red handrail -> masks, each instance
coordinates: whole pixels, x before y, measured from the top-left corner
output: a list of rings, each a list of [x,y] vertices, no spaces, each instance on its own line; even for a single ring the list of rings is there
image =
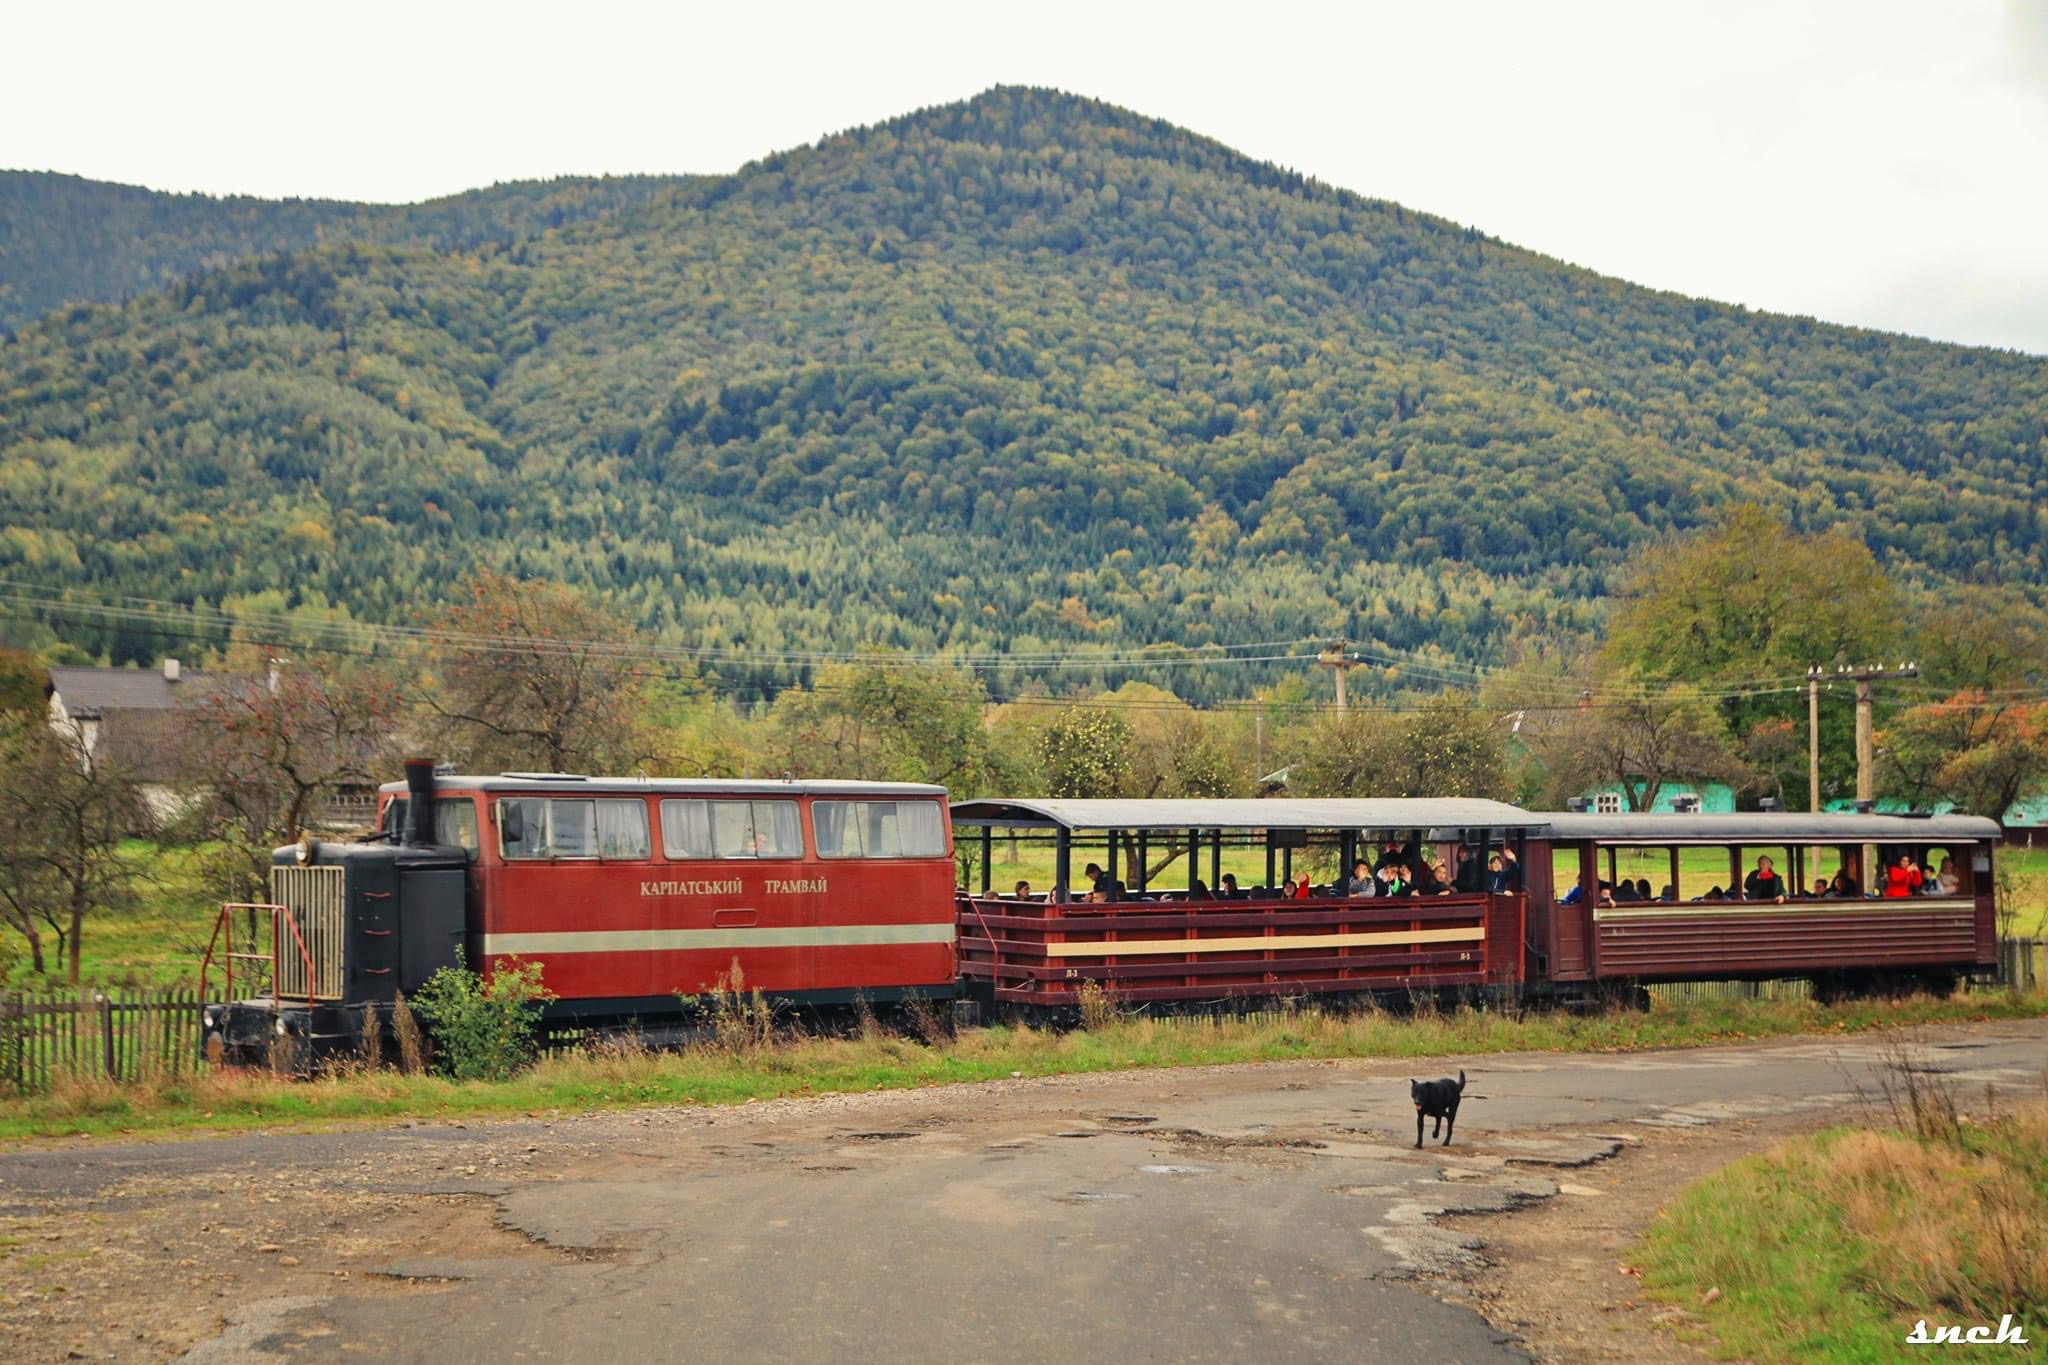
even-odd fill
[[[290,909],[282,905],[265,903],[223,903],[202,961],[200,985],[201,1000],[207,999],[207,981],[217,945],[224,947],[219,955],[225,975],[224,990],[228,999],[233,1000],[233,963],[237,961],[268,962],[271,968],[270,992],[273,1005],[282,1003],[277,989],[280,947],[278,929],[280,918],[289,929],[304,968],[309,1015],[314,1006],[315,984],[313,961]],[[272,946],[269,953],[234,951],[233,915],[234,911],[268,911],[270,915]]]

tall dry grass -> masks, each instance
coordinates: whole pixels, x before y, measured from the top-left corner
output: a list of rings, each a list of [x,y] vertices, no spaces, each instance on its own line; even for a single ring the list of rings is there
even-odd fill
[[[1644,1247],[1645,1283],[1661,1296],[1691,1310],[1715,1290],[1707,1317],[1723,1352],[1765,1360],[1863,1361],[1903,1355],[1905,1335],[1917,1321],[1990,1326],[2009,1313],[2032,1325],[2048,1320],[2048,1093],[2030,1092],[2009,1107],[1989,1088],[1968,1103],[1950,1079],[1907,1043],[1893,1041],[1874,1092],[1865,1092],[1864,1125],[1793,1140],[1759,1156],[1739,1161],[1689,1187],[1658,1215]]]

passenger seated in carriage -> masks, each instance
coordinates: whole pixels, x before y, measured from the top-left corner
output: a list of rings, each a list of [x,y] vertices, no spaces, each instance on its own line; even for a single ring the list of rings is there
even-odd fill
[[[1755,869],[1744,879],[1742,890],[1744,899],[1754,901],[1769,901],[1783,904],[1788,898],[1786,883],[1775,871],[1773,861],[1767,854],[1758,857]]]

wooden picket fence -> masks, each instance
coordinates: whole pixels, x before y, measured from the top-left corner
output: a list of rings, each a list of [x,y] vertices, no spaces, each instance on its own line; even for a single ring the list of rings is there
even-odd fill
[[[118,988],[111,990],[61,988],[0,993],[0,1092],[19,1095],[42,1092],[66,1077],[132,1082],[147,1078],[190,1074],[201,1069],[202,1000],[195,988]]]

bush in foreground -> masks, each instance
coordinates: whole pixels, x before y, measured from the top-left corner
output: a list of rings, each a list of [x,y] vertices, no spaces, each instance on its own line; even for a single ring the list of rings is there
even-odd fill
[[[438,1067],[456,1080],[504,1081],[533,1058],[538,1026],[545,1003],[555,998],[541,983],[541,965],[509,959],[487,978],[467,969],[458,947],[456,966],[439,968],[413,995],[409,1006],[428,1026]]]

